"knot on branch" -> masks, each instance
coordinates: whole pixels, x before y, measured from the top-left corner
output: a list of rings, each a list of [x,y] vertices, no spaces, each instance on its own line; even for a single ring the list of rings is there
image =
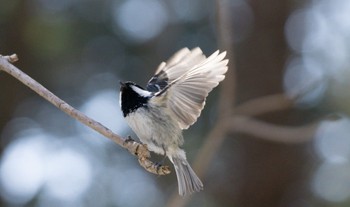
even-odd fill
[[[169,166],[166,166],[158,164],[153,162],[149,159],[151,156],[149,151],[147,147],[147,145],[139,143],[135,141],[129,136],[128,137],[128,138],[124,140],[123,146],[131,153],[138,157],[138,160],[141,166],[149,172],[154,174],[161,175],[166,175],[170,173],[171,172]]]
[[[8,62],[13,63],[19,60],[18,56],[15,54],[13,54],[9,56],[4,56],[0,55],[0,57],[1,57],[5,58]]]

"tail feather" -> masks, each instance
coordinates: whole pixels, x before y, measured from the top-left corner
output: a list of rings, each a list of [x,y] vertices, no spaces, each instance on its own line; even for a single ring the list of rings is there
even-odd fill
[[[174,157],[172,157],[172,161],[175,167],[178,183],[179,194],[182,196],[186,195],[199,191],[203,189],[203,185],[201,181],[195,173],[189,164],[186,159],[182,158]]]

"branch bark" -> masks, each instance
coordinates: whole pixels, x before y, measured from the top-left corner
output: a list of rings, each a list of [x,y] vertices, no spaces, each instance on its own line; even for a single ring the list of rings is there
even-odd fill
[[[67,114],[73,118],[77,120],[101,134],[106,137],[110,139],[122,147],[128,150],[129,152],[138,157],[138,160],[141,166],[142,166],[148,171],[155,174],[160,175],[166,175],[170,173],[170,170],[168,166],[164,166],[153,163],[150,159],[150,153],[146,145],[138,143],[130,138],[125,140],[120,136],[112,132],[111,130],[77,110],[51,92],[39,83],[23,72],[12,64],[18,60],[18,58],[15,54],[10,56],[0,56],[0,71],[4,71],[12,76],[34,91],[42,97]]]

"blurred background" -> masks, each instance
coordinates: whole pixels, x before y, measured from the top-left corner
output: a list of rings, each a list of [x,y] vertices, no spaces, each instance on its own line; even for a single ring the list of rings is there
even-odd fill
[[[290,106],[276,108],[251,118],[261,123],[266,123],[280,129],[294,130],[303,134],[306,127],[310,135],[295,142],[281,134],[281,139],[270,140],[268,135],[260,136],[254,127],[244,133],[227,133],[202,176],[205,189],[182,202],[176,197],[177,185],[175,172],[168,176],[156,176],[145,171],[127,151],[60,111],[6,73],[0,72],[0,206],[167,206],[172,199],[177,206],[246,206],[311,207],[350,206],[350,46],[350,0],[267,0],[263,1],[245,0],[98,0],[4,0],[0,8],[0,54],[7,55],[17,53],[20,59],[15,65],[73,106],[123,136],[134,135],[123,120],[119,107],[119,80],[132,80],[144,86],[160,62],[165,60],[180,48],[200,46],[207,56],[218,49],[230,49],[230,75],[236,75],[236,81],[225,86],[236,86],[236,90],[225,90],[226,94],[220,93],[223,84],[210,95],[204,111],[196,124],[185,132],[185,149],[190,162],[194,161],[206,138],[217,121],[220,95],[234,96],[233,112],[248,101],[255,100],[258,106],[270,108],[280,103],[271,101],[264,105],[259,103],[259,99],[274,94],[280,94],[291,102]],[[222,30],[230,30],[229,40],[222,40]],[[226,22],[220,22],[221,11],[226,11]],[[317,127],[307,128],[311,124]],[[223,9],[218,9],[219,2]]]

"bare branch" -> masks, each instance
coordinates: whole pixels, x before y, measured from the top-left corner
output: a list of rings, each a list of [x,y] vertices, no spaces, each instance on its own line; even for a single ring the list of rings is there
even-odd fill
[[[270,95],[257,98],[247,101],[240,105],[236,106],[234,113],[239,115],[252,116],[256,116],[267,113],[272,112],[284,110],[293,107],[294,103],[294,99],[290,99],[290,98],[283,94],[273,94],[275,95]]]
[[[234,53],[232,48],[233,44],[233,29],[230,22],[231,20],[231,13],[230,6],[231,2],[226,0],[217,0],[216,3],[218,29],[217,27],[218,35],[218,42],[219,46],[222,50],[226,50],[227,54],[227,59],[229,59],[228,70],[225,76],[225,80],[220,84],[221,86],[218,111],[219,117],[227,117],[233,111],[233,107],[235,103],[236,93],[236,74],[235,61]]]
[[[239,116],[237,115],[227,119],[226,122],[228,133],[242,133],[250,135],[264,140],[278,142],[280,143],[293,144],[303,143],[309,141],[313,138],[316,131],[318,127],[319,123],[317,122],[306,125],[296,127],[286,126],[280,126],[268,123],[251,118],[244,116]]]
[[[193,163],[194,169],[199,177],[205,177],[205,174],[215,154],[221,147],[228,133],[244,133],[264,140],[290,144],[297,144],[309,141],[313,138],[318,126],[318,122],[299,127],[279,126],[267,123],[244,116],[233,115],[235,116],[224,119],[217,123],[211,131],[197,155]],[[190,196],[183,198],[174,193],[173,193],[167,204],[168,207],[182,207],[186,205],[190,199]]]
[[[323,83],[321,82],[327,81],[323,78],[313,80],[309,82],[305,86],[301,88],[294,94],[290,95],[282,94],[275,94],[257,98],[246,102],[242,104],[237,106],[234,111],[235,115],[236,114],[251,116],[255,116],[271,112],[273,112],[287,109],[292,108],[297,100],[303,97],[308,93],[316,89]]]
[[[15,54],[10,56],[0,56],[0,71],[6,72],[24,84],[37,93],[45,99],[64,112],[70,116],[93,129],[116,143],[126,149],[132,154],[137,156],[140,164],[148,171],[155,174],[160,175],[165,175],[170,173],[169,166],[164,166],[158,165],[149,160],[150,156],[150,152],[148,151],[147,146],[134,141],[130,139],[125,140],[120,136],[114,133],[109,129],[98,122],[92,119],[74,108],[55,95],[39,83],[10,63],[19,60]]]

